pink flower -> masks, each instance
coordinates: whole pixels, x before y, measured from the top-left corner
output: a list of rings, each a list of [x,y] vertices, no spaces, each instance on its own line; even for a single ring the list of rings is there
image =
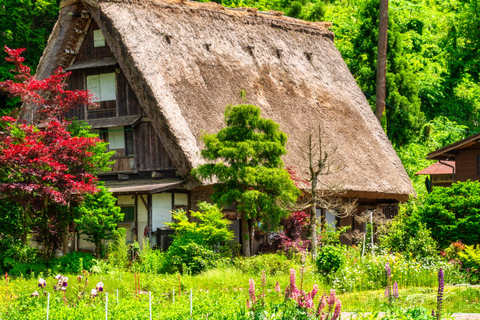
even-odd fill
[[[313,288],[310,294],[310,298],[313,300],[318,292],[319,290],[318,291],[318,287],[315,283],[313,286]]]
[[[292,290],[295,290],[296,288],[296,276],[295,269],[291,268],[293,269],[290,269],[290,286]]]
[[[324,310],[326,306],[325,293],[323,293],[319,301],[317,312],[317,316],[319,316],[322,314],[323,308]]]
[[[333,289],[330,290],[330,295],[328,299],[327,298],[327,302],[329,305],[333,305],[335,303],[336,299],[335,290]]]
[[[249,292],[250,298],[253,304],[255,304],[256,300],[255,291],[255,285],[253,279],[249,279]]]
[[[250,309],[251,307],[250,301],[248,298],[246,303],[247,309]]]
[[[338,299],[336,299],[336,304],[334,313],[331,319],[332,320],[336,320],[340,316],[341,310],[341,301]]]
[[[275,290],[276,292],[280,292],[281,291],[280,286],[278,281],[277,281],[275,286]]]
[[[297,290],[299,289],[295,287],[292,291],[291,289],[291,298],[294,299],[298,299],[298,298],[300,295],[301,294],[299,290]]]

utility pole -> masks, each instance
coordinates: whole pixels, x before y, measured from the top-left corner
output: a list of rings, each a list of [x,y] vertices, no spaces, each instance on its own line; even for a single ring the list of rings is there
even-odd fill
[[[378,49],[377,52],[377,72],[376,95],[376,102],[375,115],[380,122],[381,120],[385,109],[386,87],[386,63],[387,41],[388,19],[388,0],[380,0],[379,25]]]

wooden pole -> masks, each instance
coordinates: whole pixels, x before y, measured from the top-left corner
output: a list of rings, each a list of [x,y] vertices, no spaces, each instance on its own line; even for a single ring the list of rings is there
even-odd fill
[[[380,122],[385,111],[386,88],[386,64],[387,42],[388,20],[388,0],[380,0],[379,27],[378,49],[377,54],[377,75],[376,98],[376,102],[375,115]]]

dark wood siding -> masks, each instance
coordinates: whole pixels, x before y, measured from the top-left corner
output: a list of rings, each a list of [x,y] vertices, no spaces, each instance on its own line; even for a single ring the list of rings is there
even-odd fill
[[[107,44],[103,47],[94,47],[94,30],[100,29],[96,23],[93,21],[89,28],[86,36],[83,42],[78,54],[77,61],[81,61],[93,59],[97,59],[109,57],[113,57],[113,54]]]
[[[456,168],[455,181],[467,181],[468,179],[473,180],[480,180],[480,175],[478,175],[478,157],[480,154],[480,144],[478,143],[473,146],[469,147],[469,149],[458,150],[458,153],[455,158],[456,164]]]
[[[83,75],[83,71],[73,71],[71,75],[69,77],[67,81],[67,89],[70,90],[83,90],[84,83],[83,82],[84,77]],[[76,118],[82,120],[86,119],[85,118],[85,106],[83,105],[79,105],[67,112],[67,118],[71,119],[75,117]]]
[[[135,127],[135,150],[137,170],[139,171],[158,170],[175,170],[173,164],[150,122],[143,122]]]
[[[127,80],[123,72],[117,73],[117,96],[118,116],[146,115],[145,114],[140,106],[135,94],[132,89]]]

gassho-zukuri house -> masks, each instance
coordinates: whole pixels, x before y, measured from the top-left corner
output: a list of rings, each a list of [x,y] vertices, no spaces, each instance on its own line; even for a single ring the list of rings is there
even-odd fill
[[[259,106],[264,117],[273,119],[288,136],[288,153],[284,159],[285,165],[294,167],[299,173],[303,159],[293,149],[321,124],[323,132],[323,141],[326,147],[337,148],[335,156],[342,169],[326,177],[332,181],[342,181],[345,198],[358,198],[358,212],[380,208],[389,216],[396,212],[396,203],[407,200],[414,190],[402,164],[335,46],[333,34],[326,23],[312,23],[286,17],[281,12],[259,12],[254,9],[229,9],[215,3],[180,2],[155,0],[134,2],[126,1],[64,0],[61,4],[61,11],[37,70],[37,77],[46,78],[60,66],[73,72],[68,80],[69,89],[87,89],[95,94],[98,108],[81,106],[70,112],[69,117],[84,119],[109,143],[109,149],[115,151],[113,170],[99,176],[118,200],[126,219],[118,225],[127,229],[127,240],[137,239],[141,244],[146,237],[163,248],[169,243],[165,223],[171,221],[171,210],[176,208],[195,209],[198,201],[210,200],[211,185],[197,183],[190,175],[191,169],[200,164],[201,136],[204,131],[215,133],[224,126],[223,115],[225,105],[242,103],[239,92],[245,90],[248,103]],[[327,222],[359,229],[365,228],[351,217],[339,219],[326,211]],[[233,206],[225,209],[226,216],[232,219],[237,241],[241,238],[239,218]],[[89,243],[76,238],[74,249],[93,249]]]

